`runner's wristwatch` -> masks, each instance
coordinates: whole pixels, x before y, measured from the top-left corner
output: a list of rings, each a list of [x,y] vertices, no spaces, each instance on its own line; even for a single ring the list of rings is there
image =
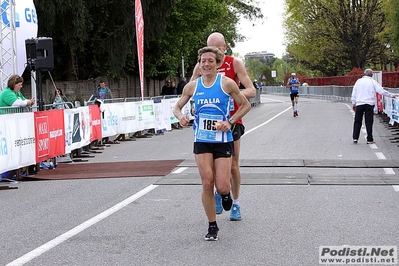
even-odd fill
[[[232,125],[237,121],[232,117],[231,116],[228,120],[228,122]]]

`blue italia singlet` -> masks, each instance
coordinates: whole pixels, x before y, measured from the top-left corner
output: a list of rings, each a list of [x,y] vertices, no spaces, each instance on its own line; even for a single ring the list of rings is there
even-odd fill
[[[232,133],[230,129],[228,132],[223,132],[215,129],[215,123],[227,120],[230,118],[230,95],[225,92],[222,87],[222,75],[218,73],[215,82],[209,87],[204,86],[202,77],[198,78],[193,97],[195,105],[195,119],[193,124],[194,136],[194,142],[217,143],[224,143],[233,141]]]
[[[299,84],[299,82],[298,78],[293,78],[295,79],[290,78],[289,85]],[[294,93],[298,93],[299,90],[298,87],[290,87],[290,94]]]

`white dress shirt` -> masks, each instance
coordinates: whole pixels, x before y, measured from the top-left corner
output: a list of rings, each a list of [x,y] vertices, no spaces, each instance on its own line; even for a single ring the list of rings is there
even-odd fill
[[[389,97],[393,98],[393,94],[390,93],[384,89],[382,87],[378,82],[371,77],[367,76],[363,76],[363,77],[357,80],[353,88],[351,100],[352,104],[355,104],[356,106],[365,104],[374,105],[376,104],[376,93]]]

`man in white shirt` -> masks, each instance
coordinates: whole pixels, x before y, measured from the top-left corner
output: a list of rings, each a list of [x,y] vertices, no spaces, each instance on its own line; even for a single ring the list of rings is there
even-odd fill
[[[372,133],[373,120],[374,112],[374,106],[376,103],[376,92],[387,97],[395,98],[397,95],[390,93],[384,89],[382,87],[377,81],[372,78],[373,74],[372,69],[365,69],[363,77],[357,80],[353,88],[351,100],[355,114],[353,132],[353,142],[357,143],[359,138],[360,132],[362,126],[363,112],[365,116],[365,122],[367,134],[367,144],[374,144],[374,141]]]

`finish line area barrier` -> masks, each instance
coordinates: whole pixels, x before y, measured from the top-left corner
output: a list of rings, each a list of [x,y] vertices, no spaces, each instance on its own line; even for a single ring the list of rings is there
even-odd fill
[[[43,111],[36,111],[37,107],[30,108],[0,107],[0,174],[9,171],[15,171],[19,173],[21,168],[26,168],[30,166],[68,154],[80,154],[84,149],[88,149],[93,142],[100,142],[104,138],[119,135],[134,134],[140,134],[145,131],[170,131],[177,120],[173,115],[172,111],[179,98],[178,96],[163,96],[143,99],[137,98],[111,99],[97,105],[95,101],[87,102],[85,106],[73,107],[72,103],[67,104],[74,108],[64,109],[51,109]],[[377,95],[378,112],[386,114],[389,119],[389,123],[399,125],[399,98],[394,99]],[[191,102],[184,106],[182,112],[191,119],[195,119],[191,114]],[[53,104],[45,105],[45,109],[54,108]],[[260,95],[257,97],[256,104],[260,103]],[[18,173],[16,179],[19,180]]]
[[[17,171],[16,179],[19,179],[19,169],[38,164],[47,160],[51,160],[59,156],[72,153],[87,147],[94,141],[100,141],[104,138],[117,135],[141,132],[145,130],[163,131],[172,129],[172,125],[179,122],[174,116],[172,111],[179,98],[154,97],[140,101],[128,98],[121,100],[115,99],[98,104],[93,101],[84,106],[66,109],[53,109],[41,111],[35,111],[35,107],[31,108],[0,107],[0,173],[11,171]],[[182,110],[184,114],[193,119],[191,112],[191,104],[187,103]]]

